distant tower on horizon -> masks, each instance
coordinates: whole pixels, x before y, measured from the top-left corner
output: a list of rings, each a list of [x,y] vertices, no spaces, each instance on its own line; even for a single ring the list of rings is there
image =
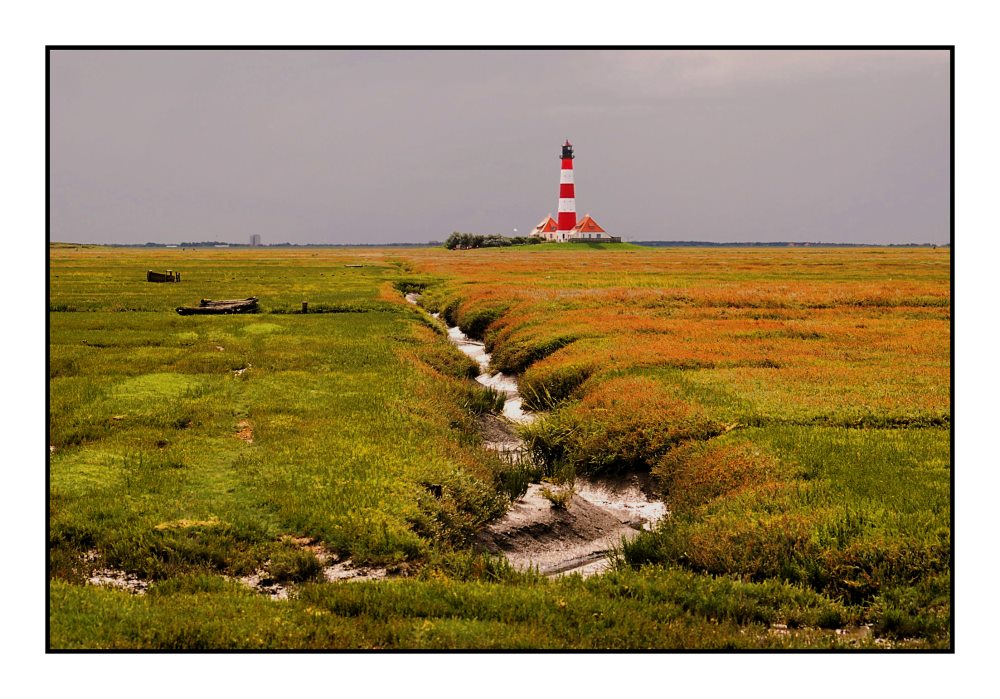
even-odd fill
[[[567,139],[562,147],[560,181],[560,191],[558,207],[556,240],[560,242],[566,241],[577,224],[575,204],[575,189],[573,171],[573,161],[574,157],[572,144]]]
[[[250,246],[261,246],[261,238],[260,234],[250,234]]]

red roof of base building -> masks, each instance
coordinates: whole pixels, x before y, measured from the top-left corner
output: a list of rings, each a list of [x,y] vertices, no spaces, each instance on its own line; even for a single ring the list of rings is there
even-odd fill
[[[601,227],[597,223],[588,213],[582,218],[572,230],[571,233],[605,233],[606,231]]]
[[[532,230],[532,234],[549,233],[555,233],[557,230],[557,225],[555,220],[550,215],[545,219],[544,219]]]

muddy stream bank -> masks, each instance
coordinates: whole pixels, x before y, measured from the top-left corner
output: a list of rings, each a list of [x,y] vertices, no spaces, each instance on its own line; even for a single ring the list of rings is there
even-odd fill
[[[544,575],[557,576],[575,572],[585,576],[602,572],[609,566],[608,553],[623,540],[635,537],[641,529],[653,527],[667,512],[664,502],[654,499],[648,475],[630,474],[616,477],[596,478],[577,478],[572,487],[573,492],[565,508],[554,507],[544,493],[551,485],[532,483],[523,497],[513,503],[507,514],[480,533],[479,544],[490,552],[504,555],[514,567],[523,570],[535,568]],[[482,422],[485,447],[518,456],[523,455],[526,447],[516,431],[516,425],[531,423],[538,415],[524,409],[516,377],[489,370],[491,355],[485,351],[484,343],[471,339],[457,327],[448,327],[448,338],[457,348],[479,364],[481,372],[475,379],[482,385],[494,388],[506,397],[501,417],[490,416]],[[406,301],[416,304],[420,298],[417,293],[406,294]]]

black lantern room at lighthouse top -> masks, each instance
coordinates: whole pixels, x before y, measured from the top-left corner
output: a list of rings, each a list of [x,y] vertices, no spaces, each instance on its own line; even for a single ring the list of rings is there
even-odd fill
[[[573,151],[573,147],[567,139],[562,148],[562,159],[574,159]]]

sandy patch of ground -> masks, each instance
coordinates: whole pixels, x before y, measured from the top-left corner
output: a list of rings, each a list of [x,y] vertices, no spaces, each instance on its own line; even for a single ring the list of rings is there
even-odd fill
[[[236,434],[237,438],[241,439],[249,444],[253,444],[253,429],[248,420],[241,420],[237,425],[238,430]]]

